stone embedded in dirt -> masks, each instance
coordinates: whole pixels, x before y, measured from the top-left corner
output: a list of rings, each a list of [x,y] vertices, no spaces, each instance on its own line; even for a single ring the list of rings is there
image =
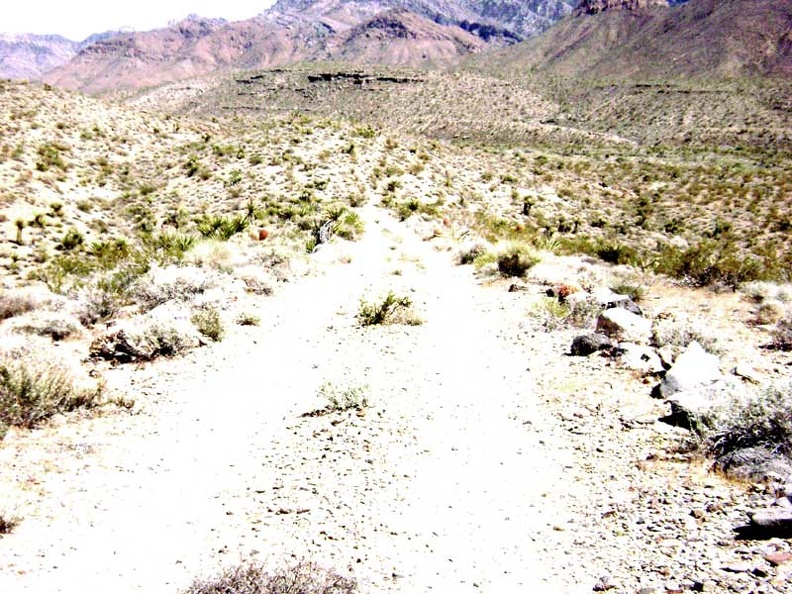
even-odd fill
[[[774,566],[778,566],[786,564],[792,562],[792,553],[776,552],[778,553],[770,553],[763,556],[763,557],[770,565]]]
[[[527,285],[522,284],[512,283],[509,287],[508,292],[512,293],[513,292],[523,292],[528,290],[529,289]]]
[[[258,234],[258,240],[261,241],[265,240],[268,238],[269,234],[268,230],[264,229],[259,229]]]
[[[596,352],[609,349],[613,346],[611,340],[603,334],[593,333],[592,334],[580,335],[574,338],[570,350],[572,356],[587,356]]]
[[[757,384],[761,383],[761,375],[753,368],[746,364],[742,363],[736,366],[733,370],[733,374],[746,380],[752,383],[756,383]]]
[[[754,567],[751,563],[738,561],[724,565],[721,569],[728,572],[735,573],[748,573],[752,571]]]
[[[651,336],[651,322],[640,316],[625,309],[619,308],[611,308],[602,313],[597,320],[597,331],[602,333],[612,338],[643,344],[647,344]]]
[[[666,398],[678,392],[695,390],[715,383],[723,378],[719,368],[719,360],[717,356],[707,353],[699,343],[694,341],[690,343],[685,351],[677,358],[672,367],[668,370],[664,379],[653,391],[652,396],[662,398]]]
[[[610,576],[606,575],[601,577],[593,587],[593,591],[598,592],[610,590],[616,588],[616,584],[615,584]]]
[[[642,372],[646,374],[662,374],[665,370],[662,361],[655,351],[651,347],[628,342],[622,342],[618,348],[618,353],[620,361],[622,367],[633,370]]]

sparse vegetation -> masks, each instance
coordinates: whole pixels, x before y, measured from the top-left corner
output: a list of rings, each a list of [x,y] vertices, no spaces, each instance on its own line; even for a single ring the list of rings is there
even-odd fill
[[[302,561],[292,566],[269,574],[262,565],[256,562],[250,561],[237,566],[225,569],[216,577],[205,580],[197,580],[181,594],[352,594],[358,591],[356,582],[308,561]]]

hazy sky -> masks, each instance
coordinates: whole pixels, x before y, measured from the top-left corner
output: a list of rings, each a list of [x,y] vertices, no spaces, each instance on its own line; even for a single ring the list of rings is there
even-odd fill
[[[6,7],[0,14],[0,32],[15,33],[57,34],[79,41],[93,33],[130,27],[136,30],[146,30],[165,26],[171,20],[178,20],[192,13],[208,17],[220,17],[230,20],[239,20],[251,17],[264,11],[275,0],[128,0],[119,2],[111,0],[21,0]]]

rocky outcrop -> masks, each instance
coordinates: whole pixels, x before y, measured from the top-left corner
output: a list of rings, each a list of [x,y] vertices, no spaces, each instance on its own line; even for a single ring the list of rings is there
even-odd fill
[[[651,322],[637,314],[620,307],[616,307],[607,310],[600,315],[597,321],[597,331],[615,339],[642,344],[648,343],[651,336]]]
[[[574,12],[575,15],[579,15],[586,14],[590,15],[613,10],[625,10],[629,11],[640,10],[655,7],[668,7],[670,3],[666,0],[583,0]]]

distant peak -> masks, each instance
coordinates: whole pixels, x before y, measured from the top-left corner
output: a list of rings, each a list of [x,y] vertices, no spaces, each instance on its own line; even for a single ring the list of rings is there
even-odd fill
[[[631,11],[644,9],[652,7],[669,7],[669,0],[582,0],[575,11],[575,15],[588,14],[597,14],[601,12],[612,10]]]

